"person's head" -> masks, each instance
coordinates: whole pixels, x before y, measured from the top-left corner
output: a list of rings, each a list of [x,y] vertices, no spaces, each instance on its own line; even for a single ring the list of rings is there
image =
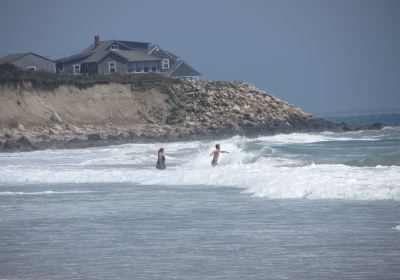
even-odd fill
[[[220,150],[220,144],[216,144],[215,147],[217,150]]]
[[[158,153],[164,153],[164,148],[160,148],[158,151]]]

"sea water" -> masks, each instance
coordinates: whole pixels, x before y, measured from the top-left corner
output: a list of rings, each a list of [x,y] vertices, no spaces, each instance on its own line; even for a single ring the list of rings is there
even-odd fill
[[[376,131],[304,133],[283,134],[256,138],[235,137],[219,141],[198,141],[155,144],[134,144],[97,148],[70,150],[50,150],[25,153],[0,154],[0,279],[367,279],[400,279],[400,128],[389,127]],[[230,154],[220,154],[219,166],[212,168],[210,153],[217,142]],[[165,149],[167,170],[155,170],[157,151],[161,146]]]

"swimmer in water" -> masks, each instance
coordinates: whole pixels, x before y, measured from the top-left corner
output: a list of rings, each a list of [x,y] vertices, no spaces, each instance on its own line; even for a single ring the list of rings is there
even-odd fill
[[[156,166],[157,169],[162,170],[166,169],[165,161],[164,148],[160,148],[158,151],[158,158]]]
[[[226,151],[221,151],[220,149],[220,145],[218,144],[217,143],[215,147],[216,148],[212,153],[211,151],[210,156],[214,156],[213,157],[211,164],[214,167],[218,165],[217,160],[218,162],[219,154],[222,153],[230,153]]]

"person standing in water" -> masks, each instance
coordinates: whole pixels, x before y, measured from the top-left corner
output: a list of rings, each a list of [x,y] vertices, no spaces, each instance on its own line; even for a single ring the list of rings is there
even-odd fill
[[[166,169],[165,161],[164,148],[160,148],[158,151],[158,158],[156,166],[157,169],[162,170]]]
[[[230,153],[226,151],[221,151],[220,149],[220,145],[218,144],[216,144],[215,148],[216,148],[212,153],[211,151],[210,156],[213,156],[213,158],[211,162],[211,165],[214,167],[218,165],[218,164],[217,160],[218,162],[219,154],[222,153]]]

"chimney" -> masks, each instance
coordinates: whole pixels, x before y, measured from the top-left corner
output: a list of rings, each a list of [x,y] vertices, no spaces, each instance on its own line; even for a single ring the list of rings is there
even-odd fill
[[[95,37],[95,42],[94,40],[95,46],[95,48],[99,46],[100,44],[100,38],[97,34]]]

